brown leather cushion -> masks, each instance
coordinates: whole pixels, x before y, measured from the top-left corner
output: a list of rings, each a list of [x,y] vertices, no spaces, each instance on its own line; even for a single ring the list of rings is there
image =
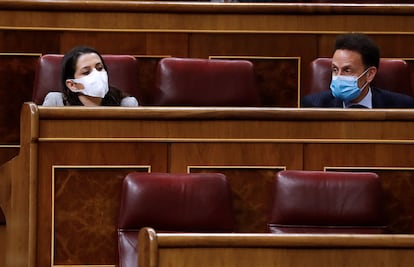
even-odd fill
[[[184,58],[164,58],[158,62],[156,82],[156,89],[158,92],[158,98],[154,101],[156,105],[185,106],[257,106],[260,104],[258,92],[256,88],[253,68],[253,64],[249,61],[245,60],[218,60],[206,59]]]
[[[226,177],[222,174],[217,173],[181,174],[157,173],[136,173],[127,174],[123,182],[118,228],[119,263],[120,267],[137,267],[137,238],[139,229],[143,227],[151,227],[158,231],[179,232],[234,232],[234,218],[229,186]]]
[[[277,174],[274,181],[274,196],[270,218],[269,227],[272,232],[295,232],[295,227],[298,232],[352,232],[356,233],[381,232],[385,231],[383,216],[383,195],[378,176],[374,173],[364,172],[333,172],[311,171],[291,171],[282,171]]]
[[[138,82],[138,73],[136,59],[130,55],[102,55],[102,56],[108,69],[109,84],[139,99]],[[32,101],[37,104],[41,105],[47,93],[51,91],[61,91],[61,86],[60,82],[61,76],[61,62],[63,58],[63,54],[45,54],[39,58],[37,65],[34,83]]]
[[[408,95],[412,95],[409,68],[408,64],[404,60],[396,59],[381,59],[377,74],[372,83],[372,86],[383,89]],[[318,58],[311,62],[310,66],[309,79],[310,80],[303,85],[306,94],[318,92],[325,90],[329,90],[332,74],[331,70],[332,62],[332,58]]]

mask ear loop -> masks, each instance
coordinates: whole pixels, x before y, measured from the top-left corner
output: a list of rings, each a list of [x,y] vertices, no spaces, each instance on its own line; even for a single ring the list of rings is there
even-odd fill
[[[358,76],[357,81],[363,76],[367,73],[370,68],[370,67],[368,68],[362,73]],[[366,81],[366,82],[361,88],[357,87],[361,90],[366,89],[364,88],[368,85],[368,81]]]

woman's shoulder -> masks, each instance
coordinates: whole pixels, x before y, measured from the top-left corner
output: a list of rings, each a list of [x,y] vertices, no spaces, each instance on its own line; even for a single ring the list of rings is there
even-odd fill
[[[49,92],[45,97],[44,102],[43,100],[42,106],[64,106],[63,97],[63,93],[59,92]]]
[[[127,107],[135,107],[139,105],[137,100],[136,98],[131,96],[127,96],[122,98],[120,106]]]

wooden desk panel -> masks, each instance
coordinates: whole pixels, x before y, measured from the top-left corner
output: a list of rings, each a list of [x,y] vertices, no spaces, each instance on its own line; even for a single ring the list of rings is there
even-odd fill
[[[19,151],[20,145],[0,145],[0,165],[8,161],[17,155],[18,155]]]
[[[265,232],[268,202],[271,197],[270,184],[272,178],[279,169],[309,169],[322,170],[326,168],[348,169],[375,168],[385,177],[384,188],[388,191],[389,209],[395,233],[409,232],[409,222],[412,218],[411,210],[403,210],[411,200],[412,192],[413,176],[409,174],[414,163],[413,151],[414,139],[414,110],[281,109],[277,108],[167,108],[163,107],[111,108],[48,108],[26,103],[22,109],[21,126],[21,146],[19,154],[0,168],[0,206],[4,211],[7,222],[5,233],[7,242],[7,266],[32,267],[61,265],[113,265],[117,263],[116,237],[115,233],[120,179],[130,170],[161,172],[224,172],[229,178],[234,201],[239,232]],[[91,240],[107,240],[98,247],[91,245]]]
[[[19,145],[18,135],[19,131],[18,117],[22,102],[30,100],[35,68],[36,55],[48,53],[64,53],[74,46],[80,43],[95,47],[103,54],[131,54],[141,58],[146,56],[156,58],[167,56],[205,58],[218,56],[227,57],[235,56],[244,57],[293,57],[299,59],[299,72],[287,75],[279,68],[260,72],[258,83],[266,106],[297,107],[301,97],[307,94],[308,67],[310,62],[317,57],[331,57],[333,41],[338,34],[351,31],[360,31],[368,34],[380,45],[382,57],[410,59],[414,58],[414,51],[411,46],[414,41],[414,33],[412,28],[414,24],[413,5],[405,4],[359,4],[355,5],[287,3],[229,3],[221,4],[208,2],[83,1],[23,0],[12,1],[3,0],[0,4],[0,39],[5,41],[0,43],[1,62],[0,71],[4,85],[0,90],[1,99],[6,110],[0,116],[0,145],[9,144]],[[154,64],[141,64],[139,80],[141,103],[149,106],[154,97],[153,80]],[[8,152],[0,147],[0,159],[8,156]],[[414,87],[414,71],[411,78]],[[288,70],[297,65],[288,65]]]
[[[116,229],[119,206],[121,182],[128,172],[135,171],[149,172],[154,171],[163,172],[167,171],[167,146],[161,143],[151,144],[132,142],[110,142],[94,141],[90,142],[56,141],[48,142],[40,142],[38,151],[47,151],[47,153],[40,153],[38,166],[39,174],[38,184],[39,196],[37,201],[38,209],[38,222],[44,222],[43,226],[38,228],[38,235],[43,236],[51,236],[51,238],[39,238],[37,248],[38,262],[39,266],[62,265],[67,265],[72,263],[94,265],[100,265],[117,264],[117,238]],[[52,227],[52,233],[48,227]]]
[[[236,231],[241,232],[267,232],[267,222],[270,209],[272,194],[272,189],[271,185],[274,177],[278,171],[288,169],[302,169],[302,158],[303,144],[291,144],[279,143],[281,144],[247,142],[245,143],[237,142],[231,142],[217,143],[213,142],[199,143],[175,143],[171,145],[170,155],[171,159],[171,172],[217,172],[224,173],[228,179],[233,197],[233,204],[235,208],[236,224]]]

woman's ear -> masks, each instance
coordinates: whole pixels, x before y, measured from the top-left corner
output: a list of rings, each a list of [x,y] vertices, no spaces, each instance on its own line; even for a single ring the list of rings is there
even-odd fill
[[[79,89],[76,87],[76,83],[71,80],[72,79],[68,79],[67,78],[66,83],[67,88],[71,90],[71,91]]]

